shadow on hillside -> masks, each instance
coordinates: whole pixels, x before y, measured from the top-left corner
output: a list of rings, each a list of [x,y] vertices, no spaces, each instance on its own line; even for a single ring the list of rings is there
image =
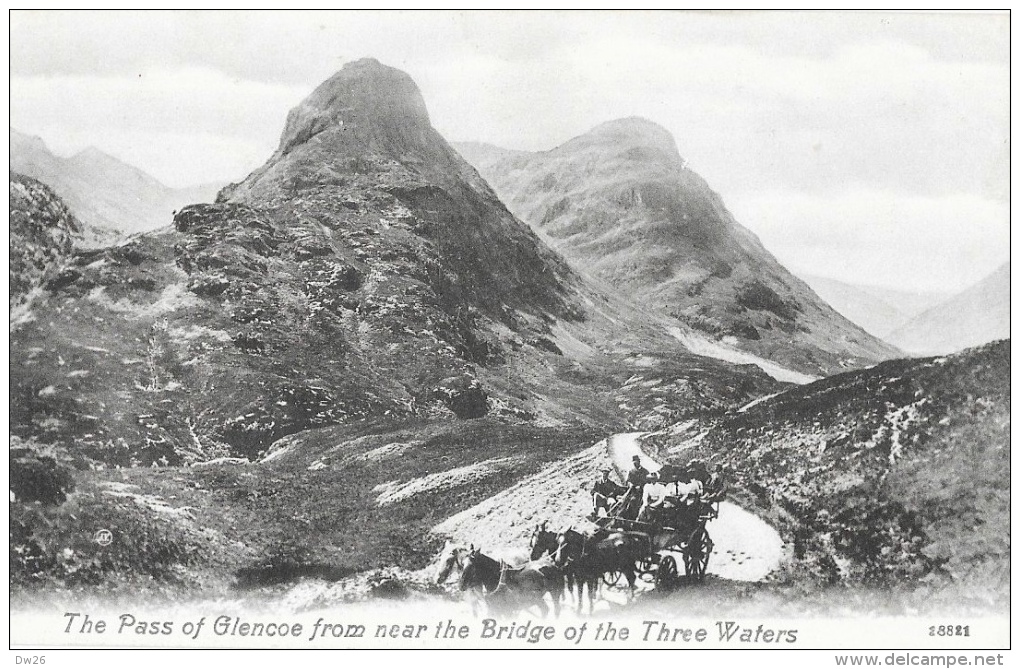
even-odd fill
[[[289,583],[304,578],[314,578],[332,582],[341,580],[357,572],[354,569],[319,563],[310,564],[290,562],[271,562],[242,568],[235,572],[236,580],[234,588],[240,590],[246,590]]]
[[[290,542],[283,542],[275,546],[263,560],[241,568],[234,573],[236,578],[234,589],[247,590],[290,583],[306,578],[311,578],[334,582],[355,574],[357,570],[344,566],[339,566],[316,557],[308,549]]]

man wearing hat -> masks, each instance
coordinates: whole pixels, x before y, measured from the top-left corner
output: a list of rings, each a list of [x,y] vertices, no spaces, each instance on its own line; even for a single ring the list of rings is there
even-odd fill
[[[641,465],[640,457],[636,455],[632,457],[633,467],[628,474],[626,482],[627,484],[637,490],[639,494],[643,491],[644,485],[652,480],[651,476],[648,470]]]
[[[721,501],[726,495],[725,468],[724,464],[718,463],[714,465],[714,469],[704,486],[705,490],[704,500],[711,503]]]
[[[628,487],[626,498],[625,511],[622,515],[631,519],[635,519],[642,502],[643,496],[644,486],[648,483],[654,480],[648,470],[641,465],[640,457],[636,455],[632,457],[633,467],[627,476],[626,483]]]
[[[592,519],[598,518],[600,508],[603,509],[608,513],[621,495],[626,492],[626,488],[617,484],[609,478],[611,472],[611,468],[603,468],[601,477],[594,482],[592,489],[593,506]]]

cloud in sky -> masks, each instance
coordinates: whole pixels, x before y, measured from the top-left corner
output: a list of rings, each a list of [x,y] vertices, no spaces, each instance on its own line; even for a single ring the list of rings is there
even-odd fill
[[[846,218],[836,212],[854,211],[901,233],[894,243],[913,247],[916,224],[928,203],[953,204],[947,209],[997,230],[998,248],[1008,244],[1009,94],[1009,14],[610,12],[248,12],[76,13],[15,11],[11,17],[11,125],[42,137],[55,149],[69,154],[92,143],[173,185],[238,179],[262,163],[275,149],[287,111],[347,61],[368,55],[408,72],[421,87],[435,127],[451,140],[475,140],[530,150],[549,149],[609,119],[635,115],[651,118],[673,132],[682,154],[781,259],[801,253],[793,234],[772,235],[777,217],[758,208],[787,197],[787,212],[801,212],[805,224],[790,229],[832,230],[832,253],[838,255]],[[904,217],[880,217],[851,203],[863,193],[877,193]],[[982,245],[990,239],[958,225],[958,233]],[[968,216],[961,202],[977,207]]]

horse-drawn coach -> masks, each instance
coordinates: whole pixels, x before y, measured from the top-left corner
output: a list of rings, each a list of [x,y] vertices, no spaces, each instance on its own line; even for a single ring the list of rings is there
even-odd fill
[[[594,518],[596,530],[587,536],[571,528],[557,534],[554,553],[557,563],[563,566],[577,591],[580,609],[583,586],[588,585],[589,603],[593,602],[599,579],[605,586],[617,586],[624,577],[628,587],[628,595],[632,594],[638,578],[655,584],[656,589],[671,590],[682,583],[701,582],[705,577],[713,545],[705,524],[718,516],[718,506],[724,494],[721,486],[707,486],[710,478],[702,468],[688,466],[680,468],[667,465],[649,479],[645,486],[629,486],[609,508],[606,515]],[[540,544],[550,545],[549,531],[539,527],[532,535],[533,555]],[[679,575],[678,554],[684,565],[685,579]]]
[[[530,562],[516,567],[488,558],[473,548],[452,552],[444,562],[441,579],[445,579],[459,559],[461,570],[460,588],[474,595],[472,609],[480,598],[494,605],[509,600],[538,606],[543,614],[549,609],[544,602],[545,595],[552,595],[555,611],[559,609],[559,593],[554,585],[557,581],[576,593],[577,611],[582,612],[585,589],[591,611],[600,585],[615,587],[625,578],[628,599],[632,598],[637,578],[654,584],[656,589],[672,589],[683,583],[699,582],[704,579],[714,545],[705,524],[718,516],[719,503],[723,495],[722,487],[704,486],[690,467],[679,468],[665,466],[650,480],[660,494],[642,498],[642,488],[634,485],[624,490],[606,514],[594,519],[595,531],[584,532],[572,527],[552,532],[544,522],[535,528],[530,541]],[[684,566],[684,577],[680,577],[678,555]]]
[[[680,554],[687,580],[700,581],[704,579],[714,545],[706,527],[707,522],[718,517],[719,503],[722,497],[722,490],[683,489],[691,484],[693,478],[690,469],[665,466],[658,471],[654,484],[667,489],[672,486],[672,494],[665,493],[654,503],[645,503],[636,519],[632,519],[624,513],[628,505],[627,495],[622,496],[605,517],[597,518],[595,522],[602,532],[617,530],[647,535],[649,550],[635,565],[637,574],[660,588],[674,588],[680,581],[676,553]],[[622,575],[618,572],[605,572],[602,578],[607,585],[614,585]]]

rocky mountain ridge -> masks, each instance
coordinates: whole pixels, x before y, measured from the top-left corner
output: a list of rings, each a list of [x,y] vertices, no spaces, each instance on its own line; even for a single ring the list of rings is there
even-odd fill
[[[576,268],[694,331],[804,373],[822,375],[871,364],[895,354],[895,350],[836,313],[805,284],[782,267],[753,234],[734,220],[720,197],[684,162],[669,131],[646,119],[630,118],[608,122],[549,151],[531,153],[498,149],[479,144],[458,145],[515,214],[528,223]]]

